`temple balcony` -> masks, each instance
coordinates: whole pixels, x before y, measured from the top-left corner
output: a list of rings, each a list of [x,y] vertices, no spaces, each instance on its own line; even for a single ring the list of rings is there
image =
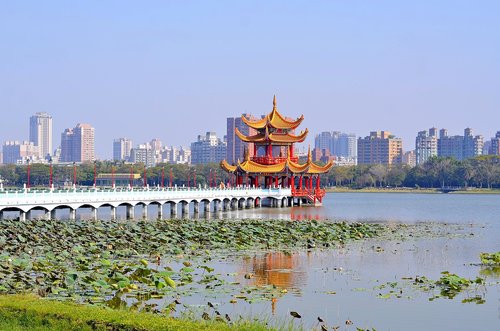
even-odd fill
[[[286,162],[288,158],[286,157],[278,157],[258,156],[254,156],[256,157],[251,157],[251,161],[253,161],[257,163],[265,165],[269,165],[280,164]],[[298,161],[298,157],[290,157],[290,161],[297,163]]]

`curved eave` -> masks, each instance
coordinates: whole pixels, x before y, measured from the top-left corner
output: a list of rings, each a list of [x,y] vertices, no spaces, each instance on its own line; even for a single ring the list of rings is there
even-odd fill
[[[266,140],[265,135],[263,134],[259,134],[252,136],[247,136],[241,133],[238,129],[239,128],[235,128],[235,133],[238,137],[241,140],[245,142],[251,142],[249,143],[258,142],[265,142]]]
[[[220,163],[221,168],[226,171],[229,172],[233,173],[234,172],[237,170],[237,166],[233,165],[230,165],[226,160],[222,160]]]
[[[292,162],[293,161],[288,160],[287,163],[288,168],[292,173],[301,174],[320,174],[328,172],[331,167],[333,166],[333,162],[331,161],[324,166],[320,166],[315,164],[315,163],[308,161],[308,162],[304,164],[300,164]]]
[[[311,163],[307,172],[307,173],[314,174],[318,174],[327,173],[333,165],[334,165],[332,161],[329,161],[326,165],[322,166],[317,165],[313,163]]]
[[[306,172],[309,166],[309,164],[304,164],[300,165],[300,164],[289,161],[287,162],[287,166],[290,172],[295,174],[299,174],[304,173]]]
[[[242,171],[248,173],[281,173],[285,171],[286,167],[286,162],[280,163],[281,164],[269,165],[264,165],[257,163],[253,161],[246,161],[238,164],[238,168]]]
[[[252,136],[247,136],[243,134],[235,127],[235,133],[239,139],[245,142],[255,143],[256,142],[264,142],[268,141],[278,143],[296,143],[303,142],[307,136],[309,130],[307,129],[299,135],[285,134],[269,134],[267,140],[265,134],[259,134]]]
[[[286,134],[287,135],[279,134],[269,134],[269,140],[273,142],[294,143],[296,143],[303,142],[307,136],[308,132],[308,131],[307,127],[306,130],[302,132],[302,133],[298,135]]]
[[[268,118],[267,117],[267,116],[259,120],[253,121],[249,120],[244,116],[241,117],[241,118],[244,123],[248,126],[255,129],[262,129],[266,127]]]
[[[304,118],[304,116],[303,115],[294,121],[290,121],[286,119],[280,114],[276,108],[274,108],[272,112],[268,115],[269,119],[269,124],[273,127],[277,129],[294,129],[298,127],[302,122]]]

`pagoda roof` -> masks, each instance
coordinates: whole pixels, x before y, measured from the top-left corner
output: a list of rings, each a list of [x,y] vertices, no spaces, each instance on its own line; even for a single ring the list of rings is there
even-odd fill
[[[288,133],[268,133],[268,130],[266,126],[266,131],[263,133],[259,133],[255,135],[251,136],[247,136],[243,134],[236,127],[235,133],[242,141],[247,142],[253,143],[266,142],[268,141],[278,143],[298,143],[304,141],[308,133],[308,129],[302,131],[299,135],[295,135]]]
[[[263,129],[269,126],[278,129],[294,129],[298,127],[302,123],[304,116],[302,115],[294,121],[289,120],[279,113],[276,104],[276,96],[274,96],[273,101],[273,110],[263,118],[258,120],[253,121],[248,119],[244,116],[241,117],[242,121],[247,125],[252,128],[257,129]]]
[[[323,166],[318,165],[312,162],[312,156],[309,151],[308,159],[305,164],[301,164],[294,162],[289,158],[287,160],[277,164],[269,165],[260,164],[249,159],[248,155],[246,156],[246,160],[242,162],[238,161],[237,165],[231,165],[224,159],[220,164],[221,168],[231,173],[239,172],[250,173],[262,173],[275,174],[287,172],[287,171],[296,174],[320,174],[328,172],[333,165],[332,161]]]

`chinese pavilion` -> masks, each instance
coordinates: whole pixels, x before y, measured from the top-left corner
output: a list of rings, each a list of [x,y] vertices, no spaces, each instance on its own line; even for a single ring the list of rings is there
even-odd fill
[[[259,180],[263,177],[263,184],[264,188],[275,187],[292,187],[292,198],[296,199],[298,204],[307,203],[316,205],[322,203],[325,192],[320,186],[320,174],[328,172],[333,165],[332,161],[322,167],[312,162],[312,155],[309,147],[307,159],[305,163],[300,164],[298,157],[294,155],[294,144],[304,141],[308,133],[307,128],[296,136],[295,129],[302,123],[304,116],[299,117],[295,120],[288,119],[278,112],[276,105],[276,99],[274,95],[273,104],[273,109],[270,113],[259,120],[253,121],[242,116],[242,121],[248,126],[256,130],[257,134],[250,136],[243,135],[236,127],[235,134],[243,141],[249,143],[250,150],[245,150],[245,156],[243,162],[237,161],[237,164],[229,164],[225,159],[221,163],[221,167],[226,171],[236,176],[236,185],[248,185],[257,187],[261,185]]]

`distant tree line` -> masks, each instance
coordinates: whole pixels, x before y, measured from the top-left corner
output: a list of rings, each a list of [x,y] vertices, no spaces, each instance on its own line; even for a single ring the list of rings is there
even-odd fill
[[[381,164],[334,167],[328,173],[321,176],[322,186],[342,186],[354,188],[375,187],[407,187],[438,188],[447,186],[489,188],[500,188],[500,156],[481,156],[473,159],[458,161],[452,158],[434,157],[430,159],[425,163],[412,168],[404,165],[398,165],[386,166]],[[147,182],[150,186],[160,185],[162,178],[162,169],[164,174],[164,185],[168,187],[170,179],[170,172],[172,172],[173,185],[188,185],[193,186],[195,175],[197,185],[210,185],[210,182],[218,184],[222,182],[227,183],[231,181],[229,174],[222,170],[216,163],[202,165],[168,164],[160,164],[154,167],[146,168]],[[9,165],[0,165],[0,176],[5,186],[14,186],[21,187],[27,183],[27,165]],[[140,163],[136,164],[129,164],[121,162],[104,161],[95,163],[97,174],[110,174],[113,168],[115,173],[127,174],[131,172],[141,175],[142,181],[144,170],[144,165]],[[49,164],[32,164],[30,170],[30,187],[49,187]],[[61,186],[73,182],[73,165],[53,165],[53,181],[55,186]],[[77,185],[83,185],[92,186],[94,179],[94,163],[86,163],[77,166]]]
[[[372,165],[362,165],[343,167],[333,167],[327,175],[326,182],[332,186],[346,186],[354,188],[373,187],[384,187],[388,186],[393,187],[409,187],[438,188],[447,186],[462,187],[495,188],[500,188],[500,158],[497,156],[481,156],[476,158],[459,161],[453,158],[433,157],[423,164],[418,165],[412,168],[408,166],[402,165],[385,166],[380,164]]]
[[[196,177],[196,185],[210,185],[209,181],[218,185],[221,181],[226,182],[229,180],[228,174],[220,168],[219,164],[213,164],[208,164],[192,166],[184,164],[160,164],[156,166],[146,168],[146,173],[147,183],[151,186],[161,185],[162,177],[162,170],[164,175],[164,185],[168,187],[170,179],[170,171],[172,174],[172,185],[188,185],[193,186],[195,175]],[[95,165],[97,175],[102,174],[111,174],[113,170],[115,174],[140,174],[142,182],[145,167],[143,163],[129,164],[123,162],[101,161],[97,161]],[[28,165],[21,165],[8,164],[0,166],[0,177],[3,181],[4,186],[14,186],[21,187],[27,183],[27,179]],[[30,187],[48,187],[50,179],[50,165],[46,164],[32,164],[30,167]],[[61,165],[53,164],[53,180],[54,186],[62,186],[66,183],[72,183],[74,174],[73,165]],[[77,185],[92,186],[94,183],[94,163],[85,163],[76,166],[77,176]]]

